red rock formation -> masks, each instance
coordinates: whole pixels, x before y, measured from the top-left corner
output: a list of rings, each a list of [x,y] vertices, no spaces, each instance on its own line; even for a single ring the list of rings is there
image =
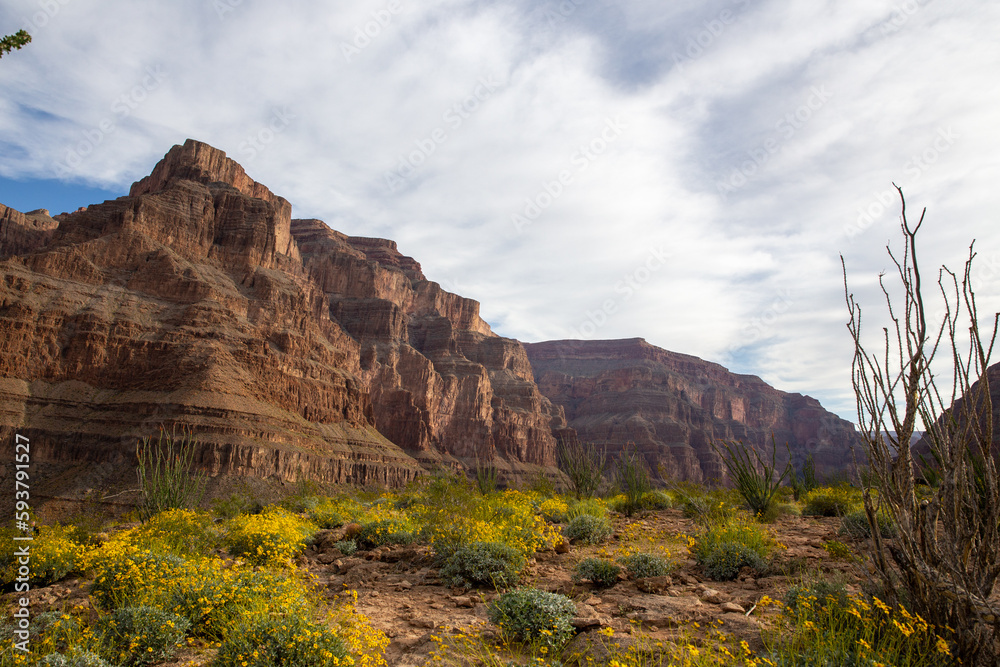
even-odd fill
[[[495,335],[478,315],[478,303],[446,292],[424,278],[416,261],[400,254],[392,241],[345,237],[317,221],[291,221],[289,203],[248,177],[240,166],[212,147],[191,140],[172,149],[147,177],[133,185],[130,195],[53,219],[0,207],[0,437],[8,441],[14,430],[31,438],[37,461],[70,465],[83,461],[130,468],[137,437],[154,434],[159,424],[190,426],[204,444],[197,456],[212,473],[293,479],[303,476],[334,482],[399,484],[418,474],[420,463],[471,463],[477,458],[502,457],[501,465],[515,471],[555,463],[553,428],[565,428],[562,413],[537,391],[523,347]]]
[[[733,374],[718,364],[657,348],[640,339],[604,341],[554,341],[525,345],[540,390],[564,411],[570,427],[576,430],[581,441],[605,448],[614,456],[631,442],[642,452],[651,468],[668,478],[698,481],[719,478],[724,469],[711,443],[716,440],[738,440],[770,452],[772,432],[778,445],[778,465],[782,467],[789,460],[784,445],[788,442],[794,464],[800,469],[807,454],[812,454],[819,474],[842,472],[850,462],[849,446],[860,442],[851,424],[824,410],[814,398],[775,390],[755,376]]]

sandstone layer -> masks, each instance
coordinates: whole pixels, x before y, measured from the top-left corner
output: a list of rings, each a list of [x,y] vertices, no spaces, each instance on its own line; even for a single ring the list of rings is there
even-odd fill
[[[555,464],[554,429],[566,428],[561,412],[538,392],[522,345],[495,335],[478,315],[478,303],[451,294],[425,279],[417,262],[400,254],[392,241],[346,237],[313,220],[291,221],[291,204],[254,180],[218,149],[190,140],[170,150],[149,176],[133,185],[129,195],[52,219],[44,211],[26,215],[0,205],[0,438],[9,443],[15,432],[31,438],[34,463],[103,466],[134,472],[136,440],[163,427],[192,429],[201,441],[197,462],[211,474],[351,483],[401,484],[419,474],[422,463],[459,465],[491,458],[514,473]]]
[[[777,446],[777,465],[783,468],[791,453],[792,464],[799,470],[810,454],[820,475],[842,473],[851,462],[850,448],[861,443],[852,424],[823,409],[815,398],[776,390],[755,376],[733,374],[721,366],[689,355],[666,351],[638,339],[602,341],[552,341],[525,345],[539,388],[552,402],[564,409],[568,425],[576,431],[581,442],[605,450],[613,457],[632,444],[645,458],[651,470],[667,478],[697,481],[720,479],[725,470],[712,442],[736,440],[770,454],[772,433]]]

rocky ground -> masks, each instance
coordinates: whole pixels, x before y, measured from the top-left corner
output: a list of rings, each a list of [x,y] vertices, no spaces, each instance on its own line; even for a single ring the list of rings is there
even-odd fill
[[[713,628],[761,649],[761,623],[774,610],[756,607],[764,595],[779,600],[790,586],[806,577],[842,578],[851,590],[859,588],[864,575],[856,559],[834,558],[823,546],[833,539],[842,542],[856,555],[863,545],[838,533],[839,518],[785,516],[772,525],[778,541],[786,547],[776,554],[771,570],[762,577],[746,572],[734,582],[711,581],[675,538],[672,559],[678,566],[669,576],[633,581],[623,575],[614,587],[603,589],[572,580],[573,566],[584,557],[612,553],[623,540],[642,536],[695,534],[698,527],[678,510],[662,510],[631,519],[616,517],[614,537],[602,545],[571,545],[566,549],[538,552],[523,575],[524,584],[570,596],[577,603],[578,617],[573,623],[581,630],[569,647],[570,651],[588,651],[598,660],[605,651],[601,646],[611,641],[625,645],[639,631],[657,641],[667,641],[682,633],[699,641]],[[471,590],[446,586],[439,578],[428,546],[389,546],[345,556],[331,545],[343,536],[343,529],[321,532],[298,563],[314,574],[330,599],[355,589],[358,593],[358,609],[392,639],[385,656],[390,666],[407,667],[424,665],[437,645],[432,636],[447,637],[450,632],[487,622],[486,605],[497,593],[486,589]],[[88,604],[85,580],[70,579],[33,591],[33,613]],[[214,651],[209,647],[194,646],[181,652],[170,665],[207,665]],[[492,632],[487,623],[483,632]]]

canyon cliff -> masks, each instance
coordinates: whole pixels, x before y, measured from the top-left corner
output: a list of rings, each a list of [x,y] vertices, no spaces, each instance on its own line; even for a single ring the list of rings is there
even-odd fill
[[[559,341],[525,344],[541,392],[564,409],[569,426],[576,430],[581,441],[606,451],[613,458],[626,447],[635,445],[653,472],[667,478],[696,481],[715,480],[725,475],[722,461],[712,446],[712,441],[740,441],[770,456],[772,433],[777,446],[776,458],[780,469],[790,458],[798,471],[810,454],[820,475],[842,474],[851,462],[850,446],[861,444],[852,424],[823,409],[815,398],[776,390],[755,376],[733,374],[718,364],[657,348],[638,338],[623,340]]]
[[[133,184],[128,195],[54,217],[42,209],[23,214],[0,204],[0,439],[8,443],[16,432],[29,439],[42,493],[65,495],[88,487],[135,486],[136,441],[161,429],[188,430],[198,437],[197,464],[216,479],[311,480],[332,483],[399,485],[433,468],[470,468],[488,460],[509,479],[555,473],[558,441],[577,439],[617,452],[634,442],[653,468],[678,479],[714,479],[722,470],[710,442],[729,438],[764,446],[774,432],[783,464],[788,441],[796,466],[811,452],[820,472],[841,470],[849,463],[853,429],[809,397],[777,391],[755,377],[734,375],[717,365],[633,340],[525,344],[496,335],[479,315],[479,303],[442,289],[390,240],[344,235],[318,220],[292,220],[290,203],[247,175],[241,166],[211,146],[191,140],[172,148],[146,177]]]
[[[156,434],[159,427],[191,430],[200,440],[197,463],[212,475],[386,485],[406,483],[429,465],[468,466],[487,459],[514,474],[549,469],[555,464],[555,435],[566,428],[562,412],[539,393],[522,345],[496,335],[479,316],[479,303],[449,293],[424,277],[417,262],[399,253],[392,241],[344,236],[316,220],[291,220],[291,204],[248,176],[242,167],[211,146],[190,140],[172,148],[147,177],[133,184],[129,195],[52,218],[44,210],[24,214],[0,205],[0,436],[8,443],[15,432],[31,439],[33,462],[47,467],[52,486],[71,486],[81,470],[101,467],[134,477],[136,439]]]

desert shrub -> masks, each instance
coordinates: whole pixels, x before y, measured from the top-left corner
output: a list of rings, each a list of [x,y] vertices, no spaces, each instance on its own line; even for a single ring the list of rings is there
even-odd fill
[[[848,487],[827,487],[817,489],[807,495],[802,511],[802,516],[823,516],[828,517],[843,516],[852,510],[857,504],[857,499]]]
[[[668,509],[673,506],[673,500],[665,491],[655,490],[643,494],[641,501],[642,508],[650,510],[659,510]]]
[[[526,557],[543,547],[554,545],[559,539],[559,530],[535,512],[538,496],[518,490],[510,489],[485,496],[473,492],[467,484],[436,480],[427,486],[407,511],[413,522],[420,527],[421,537],[431,543],[439,560],[444,561],[461,546],[477,542],[499,542],[515,548]]]
[[[805,601],[809,604],[824,606],[830,604],[845,606],[848,601],[848,594],[845,583],[839,580],[833,580],[826,578],[817,578],[800,582],[790,587],[783,597],[783,603],[790,610],[798,609],[801,601]]]
[[[749,567],[757,573],[761,573],[767,569],[768,563],[754,550],[746,545],[735,542],[725,542],[717,545],[698,561],[704,566],[707,575],[711,578],[718,581],[726,581],[736,579],[742,567]]]
[[[905,665],[909,667],[942,667],[957,664],[952,655],[953,645],[922,618],[901,607],[893,609],[877,598],[852,597],[839,589],[827,590],[819,581],[809,587],[789,592],[788,603],[772,627],[763,633],[768,663],[782,667],[811,667],[817,665]]]
[[[197,569],[180,556],[169,553],[156,553],[141,549],[119,538],[89,552],[84,559],[88,569],[94,570],[95,576],[90,592],[92,600],[101,609],[110,610],[120,607],[147,604],[164,591],[169,589],[174,582],[187,580],[196,574]]]
[[[563,595],[527,588],[505,592],[488,605],[488,619],[500,628],[502,632],[517,640],[527,642],[538,642],[551,646],[561,646],[573,633],[571,622],[576,612],[575,606],[571,600]]]
[[[245,558],[249,562],[256,565],[287,566],[290,562],[291,558],[300,553],[317,530],[316,525],[293,514],[282,508],[271,506],[259,515],[241,515],[229,521],[227,533],[224,540],[231,554]]]
[[[761,525],[744,517],[736,517],[726,522],[714,524],[701,533],[696,540],[694,551],[695,558],[705,568],[707,575],[716,580],[734,580],[742,567],[748,566],[760,574],[767,569],[768,559],[777,545],[772,535]]]
[[[844,515],[841,519],[840,533],[859,539],[867,538],[872,536],[871,526],[863,508]],[[876,519],[879,531],[883,538],[891,538],[896,536],[896,527],[889,516],[884,512],[876,511]]]
[[[597,498],[588,498],[582,500],[576,501],[570,504],[567,511],[567,521],[570,521],[579,516],[586,515],[590,515],[602,519],[607,518],[608,510],[606,503],[602,500]]]
[[[361,530],[355,538],[358,548],[366,550],[390,544],[407,544],[417,541],[411,528],[407,523],[394,519],[380,519],[362,524]]]
[[[301,615],[310,613],[312,593],[296,574],[287,570],[249,569],[245,565],[227,568],[219,558],[198,562],[195,573],[183,580],[174,582],[157,600],[162,606],[188,619],[192,625],[191,631],[194,635],[217,640],[223,639],[235,628],[234,624],[250,610],[257,614],[296,613]]]
[[[43,667],[113,667],[112,664],[106,661],[97,654],[89,651],[70,651],[64,654],[57,652],[51,653],[42,658],[39,663]]]
[[[205,475],[194,471],[194,454],[198,444],[192,433],[184,429],[179,437],[175,432],[168,433],[161,427],[158,440],[154,445],[149,437],[144,438],[135,446],[138,463],[137,469],[142,496],[140,511],[143,517],[147,518],[169,509],[194,508],[200,502],[207,479]]]
[[[679,498],[682,513],[685,517],[696,521],[703,525],[709,525],[730,520],[736,513],[737,496],[733,491],[717,490],[709,491],[689,485],[678,485],[674,492]]]
[[[342,526],[345,522],[342,512],[341,506],[330,499],[325,497],[320,499],[315,506],[307,512],[308,518],[321,529],[333,529]]]
[[[81,569],[81,558],[84,552],[83,547],[73,537],[73,526],[43,526],[31,542],[5,542],[9,545],[30,545],[30,582],[40,587],[61,579]],[[20,566],[14,554],[15,548],[4,548],[0,560],[0,580],[11,582],[17,578]]]
[[[602,482],[606,464],[606,450],[584,445],[574,438],[560,443],[558,453],[560,466],[570,479],[576,498],[581,499],[589,498],[597,492]]]
[[[332,545],[343,554],[347,556],[354,554],[358,548],[357,541],[350,539],[337,541]]]
[[[154,607],[144,606],[129,606],[116,610],[113,614],[102,619],[100,625],[102,653],[105,658],[114,663],[126,667],[133,667],[155,663],[170,657],[184,637],[191,623],[178,615]]]
[[[617,488],[624,497],[624,501],[618,504],[615,509],[629,517],[643,508],[642,501],[643,496],[651,490],[650,474],[644,458],[638,451],[632,448],[625,448],[617,460],[614,472],[614,480]]]
[[[612,535],[612,529],[609,521],[605,518],[600,518],[590,515],[582,515],[573,519],[565,528],[563,532],[567,539],[590,544],[596,544],[605,540]]]
[[[130,543],[152,551],[167,551],[180,555],[189,555],[204,554],[221,544],[220,534],[211,515],[207,512],[182,509],[171,509],[152,516],[142,525],[130,532]]]
[[[556,523],[565,523],[568,519],[569,505],[565,500],[559,497],[545,499],[539,506],[539,513],[547,520]]]
[[[526,564],[526,559],[519,551],[505,544],[493,542],[489,543],[477,542],[461,547],[448,558],[441,570],[441,577],[452,585],[483,584],[499,589],[509,587],[517,583],[520,572]]]
[[[271,667],[276,664],[288,667],[333,667],[344,664],[343,660],[348,657],[348,651],[340,637],[329,627],[296,614],[281,615],[264,615],[252,617],[245,621],[222,642],[213,664],[217,667]]]
[[[850,561],[854,559],[854,554],[849,546],[836,540],[824,541],[823,548],[833,559]]]
[[[661,556],[649,553],[635,553],[626,556],[620,559],[626,570],[632,578],[637,579],[658,576],[664,576],[670,573],[671,567],[667,560]]]
[[[587,580],[596,586],[603,588],[608,588],[613,586],[618,582],[618,577],[622,570],[620,566],[610,561],[599,558],[586,558],[577,563],[574,569],[574,579],[578,581],[583,580]]]
[[[776,443],[772,435],[772,454],[769,462],[764,460],[756,448],[735,442],[731,443],[723,442],[719,445],[712,443],[713,447],[722,459],[731,479],[752,513],[756,516],[763,517],[768,513],[774,496],[784,479],[792,469],[789,465],[776,477]]]

